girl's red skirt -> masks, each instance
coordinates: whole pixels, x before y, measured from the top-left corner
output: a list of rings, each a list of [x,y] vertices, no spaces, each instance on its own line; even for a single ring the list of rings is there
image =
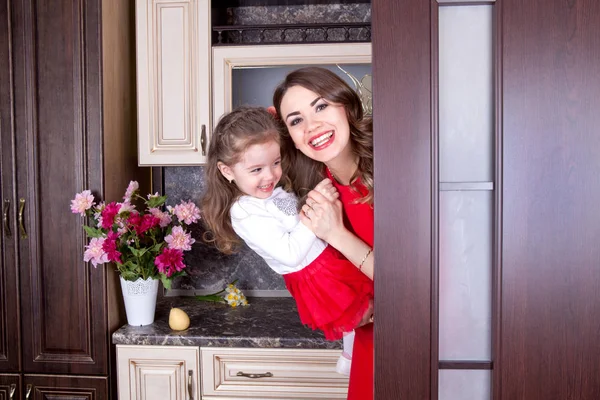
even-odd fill
[[[366,276],[340,253],[331,246],[327,246],[321,255],[310,264],[299,271],[283,275],[286,286],[296,301],[299,315],[302,323],[314,329],[322,330],[327,340],[337,340],[342,338],[343,333],[352,331],[363,318],[370,306],[369,304],[373,297],[373,281]]]

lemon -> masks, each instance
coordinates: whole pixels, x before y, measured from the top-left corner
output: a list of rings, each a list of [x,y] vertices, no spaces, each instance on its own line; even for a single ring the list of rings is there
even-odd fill
[[[180,331],[188,328],[190,324],[190,319],[186,312],[179,308],[171,308],[169,316],[169,325],[172,330]]]

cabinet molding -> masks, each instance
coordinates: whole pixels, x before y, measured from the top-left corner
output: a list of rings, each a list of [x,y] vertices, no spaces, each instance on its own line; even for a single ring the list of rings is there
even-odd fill
[[[136,0],[137,68],[138,130],[138,153],[140,165],[169,165],[202,164],[206,159],[207,137],[211,129],[210,112],[210,59],[211,55],[210,0]]]
[[[237,46],[213,47],[213,121],[217,122],[222,115],[232,110],[232,72],[234,68],[249,67],[292,66],[335,64],[364,64],[371,63],[371,43],[330,43],[326,44],[299,44],[277,45]]]

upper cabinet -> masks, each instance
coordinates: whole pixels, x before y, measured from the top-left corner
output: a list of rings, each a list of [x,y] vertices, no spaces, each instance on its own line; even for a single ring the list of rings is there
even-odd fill
[[[208,144],[208,137],[211,127],[211,73],[211,28],[210,24],[211,6],[209,0],[136,0],[137,79],[138,157],[140,165],[192,165],[205,163]]]

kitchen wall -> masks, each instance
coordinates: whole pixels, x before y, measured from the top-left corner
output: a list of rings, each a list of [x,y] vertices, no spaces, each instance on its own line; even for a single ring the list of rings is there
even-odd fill
[[[282,278],[271,270],[253,251],[245,247],[237,254],[229,256],[222,255],[212,247],[201,242],[202,230],[199,226],[193,233],[197,241],[192,250],[186,254],[187,276],[175,280],[172,289],[165,295],[188,295],[205,293],[222,289],[225,284],[238,278],[238,286],[250,295],[267,296],[275,296],[288,295]],[[359,3],[347,4],[329,4],[254,6],[231,7],[224,10],[227,23],[231,25],[352,22],[370,22],[372,6],[368,3]],[[169,196],[168,204],[175,204],[182,200],[192,200],[198,205],[205,186],[203,167],[165,167],[163,171],[164,181],[164,193]],[[327,41],[343,41],[343,33],[331,32]],[[356,32],[354,39],[363,40],[367,32]],[[252,36],[244,36],[243,41],[253,42]],[[295,40],[292,35],[289,40]]]

